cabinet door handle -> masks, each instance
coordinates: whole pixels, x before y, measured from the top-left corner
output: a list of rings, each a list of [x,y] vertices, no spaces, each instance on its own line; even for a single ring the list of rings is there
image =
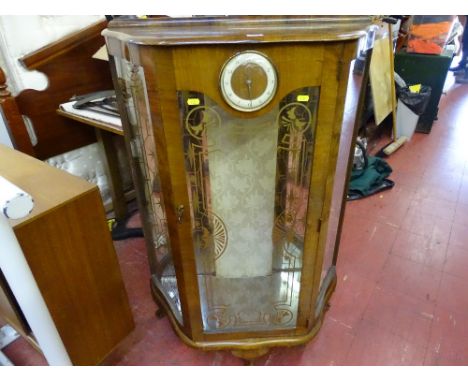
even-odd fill
[[[184,205],[178,205],[176,209],[176,214],[178,223],[181,223],[182,221],[183,216],[184,212]]]

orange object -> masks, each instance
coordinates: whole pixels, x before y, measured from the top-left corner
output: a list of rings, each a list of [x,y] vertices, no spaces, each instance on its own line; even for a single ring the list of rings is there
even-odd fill
[[[431,41],[419,39],[408,40],[408,46],[407,51],[410,52],[420,53],[435,54],[441,54],[443,49],[443,48],[436,43]]]
[[[448,21],[444,22],[433,23],[423,24],[413,24],[410,30],[411,34],[419,38],[428,40],[435,39],[440,39],[442,36],[447,35],[451,28],[453,22]]]
[[[416,53],[437,54],[441,54],[452,26],[452,21],[443,21],[443,22],[415,24],[411,26],[409,35],[407,51]]]

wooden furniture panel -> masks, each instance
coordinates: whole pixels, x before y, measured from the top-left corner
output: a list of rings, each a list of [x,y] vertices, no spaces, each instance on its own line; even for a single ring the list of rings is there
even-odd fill
[[[74,365],[95,365],[100,363],[124,337],[130,333],[134,327],[133,320],[116,255],[107,226],[103,207],[97,187],[81,179],[14,150],[0,146],[0,174],[33,196],[36,205],[29,217],[11,222],[12,226],[58,330]]]
[[[0,69],[0,118],[3,117],[6,124],[10,129],[11,137],[14,142],[16,148],[21,151],[30,155],[34,155],[35,153],[29,136],[15,99],[11,94],[6,83],[6,77],[1,67]]]
[[[58,109],[59,105],[67,101],[74,95],[81,95],[91,92],[112,89],[113,87],[108,62],[92,58],[93,54],[105,43],[101,33],[107,22],[101,21],[65,37],[23,57],[21,61],[26,68],[44,73],[48,79],[48,87],[40,91],[25,89],[14,98],[7,87],[5,75],[0,67],[0,108],[10,132],[14,147],[20,151],[43,160],[98,141],[105,155],[104,164],[112,200],[112,206],[106,205],[106,210],[113,208],[118,221],[123,221],[128,216],[127,201],[134,197],[131,189],[126,192],[125,187],[133,188],[128,183],[128,178],[122,177],[121,172],[127,172],[129,167],[125,155],[118,155],[118,147],[112,135],[123,135],[123,131],[98,122],[91,124],[86,119],[74,116]],[[36,145],[32,144],[22,115],[30,118],[38,141]],[[104,129],[113,134],[102,133],[97,129]]]
[[[13,98],[16,102],[19,113],[26,116],[31,119],[38,141],[36,145],[32,146],[24,124],[22,120],[10,121],[9,126],[17,148],[40,159],[45,159],[86,145],[95,142],[96,138],[92,127],[86,126],[76,121],[63,118],[56,113],[57,106],[66,101],[74,95],[84,94],[101,90],[112,89],[112,82],[107,61],[92,59],[93,54],[104,44],[104,40],[100,33],[107,26],[107,21],[101,21],[75,33],[70,34],[61,39],[25,56],[20,60],[27,69],[40,71],[48,77],[48,87],[44,90],[40,91],[29,89],[24,90]],[[0,85],[4,82],[0,76]],[[14,116],[18,113],[7,113]]]

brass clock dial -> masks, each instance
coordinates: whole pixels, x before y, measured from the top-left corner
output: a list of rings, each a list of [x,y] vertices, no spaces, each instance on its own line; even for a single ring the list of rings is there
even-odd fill
[[[250,112],[258,110],[267,105],[274,98],[277,88],[277,76],[276,69],[268,58],[264,55],[255,51],[247,51],[236,54],[226,62],[221,71],[220,80],[220,86],[221,92],[225,100],[230,106],[239,111]]]

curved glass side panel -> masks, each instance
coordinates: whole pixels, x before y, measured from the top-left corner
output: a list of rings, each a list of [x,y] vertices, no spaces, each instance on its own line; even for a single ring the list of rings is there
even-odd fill
[[[179,91],[179,96],[187,181],[190,199],[190,209],[204,330],[208,332],[253,331],[294,328],[297,320],[308,197],[311,175],[314,139],[319,91],[319,87],[308,87],[296,90],[285,97],[276,108],[264,115],[248,119],[235,117],[202,93],[190,91]]]
[[[117,72],[123,87],[130,130],[126,135],[126,139],[130,139],[130,144],[134,165],[134,173],[144,198],[140,203],[145,207],[142,213],[145,229],[146,242],[149,246],[148,250],[152,267],[152,281],[165,296],[173,313],[180,323],[183,322],[179,295],[171,251],[163,196],[161,190],[156,148],[145,85],[143,67],[132,65],[125,60],[121,60]]]
[[[335,252],[340,239],[341,221],[341,214],[344,213],[343,194],[347,192],[347,173],[350,154],[350,150],[354,150],[353,143],[353,135],[358,109],[358,100],[363,78],[362,74],[356,74],[350,69],[346,95],[343,118],[339,140],[333,188],[331,192],[331,199],[330,210],[328,220],[320,287],[320,293],[316,308],[316,317],[320,314],[322,308],[321,304],[324,304],[324,297],[333,279],[336,275],[336,271],[334,268],[336,264]]]

